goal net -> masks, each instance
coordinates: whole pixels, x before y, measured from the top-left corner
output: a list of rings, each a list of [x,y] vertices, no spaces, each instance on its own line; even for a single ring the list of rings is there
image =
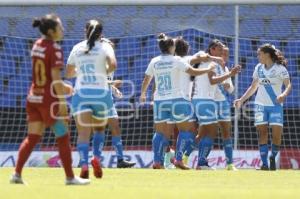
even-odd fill
[[[16,156],[16,152],[27,132],[25,103],[27,93],[31,80],[31,67],[30,50],[34,41],[39,36],[38,31],[31,27],[31,22],[34,17],[53,12],[61,16],[65,30],[65,37],[61,43],[66,60],[73,46],[84,38],[84,27],[87,20],[95,18],[104,22],[104,36],[111,39],[115,44],[115,50],[118,63],[118,68],[115,74],[115,79],[125,80],[121,89],[125,98],[115,100],[119,116],[126,158],[136,161],[138,167],[150,167],[152,159],[151,146],[153,131],[152,104],[141,106],[138,101],[140,93],[142,80],[149,61],[160,53],[157,47],[156,34],[162,31],[171,36],[181,36],[188,41],[191,47],[190,54],[206,49],[211,39],[217,38],[224,42],[230,49],[230,59],[228,66],[234,65],[234,57],[238,55],[238,61],[242,66],[242,72],[234,83],[237,89],[236,96],[229,97],[231,101],[242,95],[251,83],[254,67],[258,62],[256,53],[258,46],[269,41],[283,52],[288,60],[288,70],[290,74],[293,86],[292,93],[288,96],[284,105],[284,131],[278,167],[285,168],[297,168],[300,163],[300,74],[300,6],[296,5],[247,5],[239,6],[239,49],[235,52],[235,6],[227,5],[202,6],[204,5],[184,6],[101,6],[79,5],[75,6],[6,6],[0,7],[0,136],[0,166],[13,166]],[[252,99],[238,116],[234,116],[234,111],[232,107],[233,119],[238,121],[232,135],[236,134],[237,140],[234,153],[234,161],[238,168],[253,168],[261,165],[258,150],[258,135],[253,123]],[[28,166],[58,166],[50,162],[57,157],[56,152],[52,152],[55,148],[55,139],[54,134],[47,130],[44,135],[43,139],[36,149],[38,155],[29,160]],[[217,137],[210,159],[210,164],[217,167],[224,167],[226,161],[222,149],[222,140]],[[111,147],[111,135],[107,129],[106,136],[104,166],[113,167],[116,162],[116,157]],[[76,147],[77,132],[72,119],[71,124],[71,133],[72,145]],[[190,156],[189,165],[195,166],[197,151]],[[151,87],[148,92],[148,101],[151,102]],[[74,160],[79,160],[74,152]]]

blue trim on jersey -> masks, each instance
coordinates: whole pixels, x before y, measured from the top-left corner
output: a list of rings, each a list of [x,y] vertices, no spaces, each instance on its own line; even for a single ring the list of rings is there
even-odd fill
[[[227,101],[227,92],[225,90],[224,86],[220,83],[216,85],[218,85],[218,87],[225,98]],[[221,75],[221,67],[222,66],[218,65],[217,70],[218,75]]]
[[[265,84],[263,85],[272,102],[275,105],[281,105],[276,101],[277,97],[277,94],[276,96],[275,92],[270,84]],[[262,66],[261,64],[258,68],[258,74],[259,78],[261,78],[265,79],[266,77],[263,71]]]

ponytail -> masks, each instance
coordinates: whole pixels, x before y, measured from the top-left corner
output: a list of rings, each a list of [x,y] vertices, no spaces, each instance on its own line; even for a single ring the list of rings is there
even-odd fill
[[[87,55],[91,49],[95,46],[95,41],[101,36],[102,32],[102,24],[98,22],[100,21],[95,20],[91,20],[87,23],[86,28],[86,33],[88,49],[85,52]]]
[[[56,27],[58,24],[59,17],[57,15],[53,14],[48,14],[40,18],[35,18],[32,23],[32,27],[34,28],[39,27],[40,32],[44,35],[46,35],[48,34],[48,30],[51,29],[55,31]]]
[[[160,33],[157,38],[157,39],[159,46],[160,49],[163,54],[167,54],[171,53],[169,51],[170,47],[174,46],[175,44],[174,40],[170,37],[166,36],[164,33]]]

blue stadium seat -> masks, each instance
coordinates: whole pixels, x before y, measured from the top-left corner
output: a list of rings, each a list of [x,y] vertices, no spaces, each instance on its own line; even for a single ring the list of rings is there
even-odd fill
[[[286,5],[278,7],[277,15],[275,15],[279,17],[277,18],[299,18],[300,16],[299,9],[300,11],[300,6],[298,5]]]
[[[110,8],[106,6],[86,6],[81,9],[81,13],[85,16],[85,15],[88,16],[88,19],[96,19],[101,20],[102,17],[106,17],[109,16],[109,10]]]
[[[1,36],[3,35],[7,35],[9,34],[8,30],[9,32],[9,24],[7,19],[5,18],[0,18],[0,28],[1,26],[0,30],[0,34]]]
[[[52,8],[49,6],[36,6],[38,7],[34,6],[35,7],[27,6],[29,7],[25,6],[23,7],[19,7],[22,9],[20,9],[22,13],[24,12],[23,16],[24,15],[25,15],[32,20],[35,17],[41,17],[48,13],[49,13],[53,12]]]
[[[104,22],[103,28],[104,36],[109,38],[114,37],[120,37],[125,36],[127,32],[126,25],[125,21],[119,19],[103,18],[102,19]]]
[[[277,16],[278,10],[277,11],[277,6],[269,5],[256,5],[254,8],[253,14],[256,16],[261,18],[266,17],[270,17]]]
[[[271,38],[273,37],[283,39],[288,39],[292,34],[293,24],[292,24],[290,19],[273,19],[270,23],[269,27],[266,29],[266,33],[264,34],[269,35],[267,36]]]
[[[140,10],[140,15],[141,15],[146,18],[155,16],[156,17],[166,17],[167,13],[167,9],[166,6],[143,6]]]
[[[252,17],[255,13],[253,7],[250,5],[240,5],[239,8],[239,15],[245,18],[247,18]]]
[[[111,17],[115,18],[119,18],[122,19],[126,17],[137,17],[138,15],[138,8],[135,6],[115,6],[111,7],[110,13]]]
[[[170,18],[177,17],[179,18],[184,17],[195,17],[195,15],[201,15],[201,13],[194,12],[194,6],[172,6],[171,8],[170,6],[168,10],[167,8],[167,14]]]
[[[75,18],[75,19],[79,17],[80,16],[80,12],[82,9],[82,7],[77,6],[73,6],[67,5],[69,6],[60,6],[55,9],[55,14],[56,14],[62,18],[62,19]],[[100,12],[97,13],[101,14]],[[94,11],[95,13],[95,10]]]
[[[264,29],[265,25],[263,20],[261,19],[242,19],[244,20],[240,20],[240,35],[242,38],[247,37],[247,38],[260,37],[264,35]]]
[[[151,33],[155,32],[155,29],[153,21],[151,20],[140,18],[134,18],[136,19],[132,19],[130,22],[129,32],[135,33],[137,35],[141,35],[148,34],[150,31]]]
[[[0,6],[0,9],[1,17],[24,17],[23,8],[24,7],[18,6]]]
[[[174,29],[180,29],[175,27],[178,27],[180,23],[179,24],[180,19],[178,18],[158,18],[157,23],[158,24],[160,24],[156,26],[156,32],[174,32]]]
[[[13,35],[17,35],[21,37],[29,37],[27,36],[34,37],[39,37],[40,35],[40,33],[38,29],[32,27],[32,18],[25,18],[16,21],[15,28],[13,29],[12,30],[11,34]]]

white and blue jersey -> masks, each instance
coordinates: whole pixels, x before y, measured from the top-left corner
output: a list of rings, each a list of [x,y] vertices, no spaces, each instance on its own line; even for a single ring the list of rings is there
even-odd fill
[[[208,74],[202,74],[204,75],[196,76],[195,79],[195,84],[194,93],[192,101],[196,119],[197,119],[199,124],[202,125],[206,125],[210,124],[217,123],[216,109],[215,96],[217,85],[211,85],[209,79]],[[200,63],[199,68],[206,68],[213,62],[209,62]],[[216,71],[213,72],[217,73]]]
[[[107,118],[109,110],[112,108],[113,104],[109,88],[107,77],[107,65],[106,58],[114,56],[114,51],[110,44],[104,42],[96,41],[94,47],[88,52],[90,53],[85,53],[88,47],[86,40],[75,45],[72,50],[68,59],[67,64],[75,66],[76,68],[77,77],[74,89],[75,93],[72,99],[72,111],[74,115],[78,114],[82,112],[92,112],[94,117],[101,118]]]
[[[156,87],[154,94],[154,123],[167,122],[181,122],[189,120],[192,114],[189,98],[186,94],[186,90],[184,90],[182,76],[186,74],[186,70],[191,66],[179,57],[171,55],[161,55],[153,58],[149,64],[145,74],[150,76],[154,76]]]
[[[185,98],[189,99],[190,100],[191,100],[193,84],[193,81],[191,81],[191,76],[187,73],[183,73],[181,76],[181,80],[182,84],[181,82],[182,89],[185,93]],[[191,59],[194,57],[192,56],[185,56],[181,58],[183,59],[183,60],[190,65]]]
[[[228,78],[223,82],[219,84],[218,85],[216,89],[215,96],[215,100],[217,107],[217,120],[220,121],[231,121],[231,110],[230,103],[227,97],[227,93],[231,94],[232,93],[234,89],[231,78]],[[218,65],[216,69],[217,73],[217,76],[221,76],[230,71],[228,69],[225,65],[224,69],[222,66]],[[222,84],[224,83],[228,83],[230,86],[229,90],[225,90],[224,86]]]
[[[272,125],[276,125],[283,126],[283,109],[282,104],[276,103],[277,96],[281,94],[283,82],[285,79],[289,79],[289,75],[287,69],[283,66],[278,64],[274,64],[270,69],[266,69],[264,64],[258,64],[255,68],[253,75],[253,79],[259,81],[258,90],[255,99],[255,125],[267,124]]]

